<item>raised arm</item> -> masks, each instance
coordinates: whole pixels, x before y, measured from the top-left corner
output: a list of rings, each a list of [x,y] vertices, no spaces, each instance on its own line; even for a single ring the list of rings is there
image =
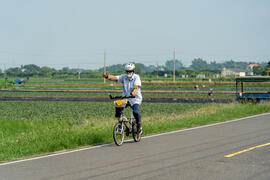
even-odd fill
[[[109,80],[113,81],[117,81],[118,80],[116,76],[110,75],[109,76],[108,72],[107,72],[103,74],[103,77]]]

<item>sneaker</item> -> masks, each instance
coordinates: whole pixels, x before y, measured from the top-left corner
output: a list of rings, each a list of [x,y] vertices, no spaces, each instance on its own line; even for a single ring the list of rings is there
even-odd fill
[[[141,135],[142,133],[142,127],[140,127],[137,132],[137,134]]]

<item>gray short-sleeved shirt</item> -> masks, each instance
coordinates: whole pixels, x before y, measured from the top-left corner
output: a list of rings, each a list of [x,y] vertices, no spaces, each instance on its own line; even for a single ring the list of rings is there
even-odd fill
[[[132,106],[135,104],[141,104],[142,100],[141,87],[141,83],[140,76],[134,73],[131,79],[128,78],[127,74],[123,74],[119,76],[116,76],[118,80],[117,82],[118,82],[123,84],[122,91],[123,89],[122,96],[130,96],[131,92],[133,92],[134,88],[135,87],[137,86],[138,87],[138,91],[135,98],[129,98],[128,100]]]

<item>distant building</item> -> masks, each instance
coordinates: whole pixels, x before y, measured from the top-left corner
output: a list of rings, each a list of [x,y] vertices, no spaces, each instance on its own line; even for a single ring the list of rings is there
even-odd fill
[[[247,73],[247,75],[252,76],[254,75],[253,71],[254,67],[258,67],[260,65],[256,64],[249,64],[246,71]]]
[[[221,76],[224,77],[242,77],[246,76],[246,72],[242,70],[236,69],[231,69],[223,68],[221,72]]]
[[[205,78],[206,77],[205,74],[199,74],[195,76],[198,78]]]
[[[181,75],[182,78],[188,78],[190,76],[186,75]]]
[[[240,74],[236,73],[236,76],[243,77],[247,76],[246,75],[246,72],[240,72],[238,73]]]
[[[253,68],[259,66],[258,64],[249,64],[248,66],[248,70],[249,69],[253,70]]]

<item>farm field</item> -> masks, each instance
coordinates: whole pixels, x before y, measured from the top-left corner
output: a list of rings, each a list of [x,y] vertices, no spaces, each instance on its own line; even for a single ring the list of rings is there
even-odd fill
[[[38,91],[18,92],[20,91],[12,92],[8,92],[2,91],[4,92],[0,92],[0,97],[59,97],[80,98],[90,98],[97,97],[104,98],[104,99],[108,98],[108,94],[110,94],[114,96],[121,95],[121,92],[91,92],[92,91],[86,92],[75,91],[71,92],[67,91],[51,92],[47,91],[47,92],[42,91]],[[233,99],[235,98],[235,94],[231,93],[215,93],[215,92],[210,96],[209,97],[208,92],[175,92],[171,93],[167,92],[146,92],[142,91],[144,99],[145,98],[188,98],[186,97],[193,98],[228,98]]]
[[[116,90],[121,90],[121,84],[115,83],[110,81],[106,81],[105,85],[102,78],[88,78],[77,80],[79,79],[61,79],[39,78],[30,78],[25,84],[19,85],[13,85],[12,83],[16,79],[8,79],[8,89],[39,90],[44,90],[48,89],[50,90],[54,89],[63,90],[101,90],[105,89]],[[206,81],[201,79],[179,79],[174,82],[170,80],[142,80],[142,86],[143,90],[159,90],[182,91],[195,91],[194,87],[197,85],[199,91],[209,91],[211,88],[215,91],[224,91],[231,92],[235,91],[235,80],[231,79],[226,80],[214,79],[210,81]],[[248,88],[257,90],[270,89],[270,83],[248,83],[244,85]],[[0,79],[0,87],[5,88],[4,79]]]
[[[117,95],[121,94],[121,84],[110,82],[104,84],[102,78],[88,78],[77,80],[79,79],[61,79],[39,78],[30,78],[26,84],[18,85],[13,85],[9,84],[8,91],[0,91],[0,97],[28,97],[57,98],[107,98],[108,94]],[[235,100],[235,83],[233,79],[224,80],[216,79],[210,81],[206,81],[201,79],[179,79],[175,82],[162,80],[149,80],[145,79],[142,83],[142,91],[144,99],[151,98],[179,98],[202,99],[224,99]],[[245,85],[246,91],[270,91],[270,83],[250,83]],[[3,79],[1,79],[0,84],[3,84]],[[200,87],[195,90],[194,86]],[[13,81],[15,79],[9,79],[9,81]]]
[[[120,95],[122,86],[118,83],[108,82],[104,84],[101,80],[104,79],[79,79],[81,80],[73,79],[49,79],[31,78],[26,84],[18,85],[13,85],[7,89],[10,91],[0,91],[0,98],[13,97],[13,98],[20,97],[31,97],[35,98],[39,97],[46,98],[101,98],[106,99],[108,96],[108,94],[116,95]],[[183,80],[174,82],[164,81],[151,81],[147,80],[142,82],[142,91],[144,99],[155,98],[176,98],[221,99],[228,99],[235,100],[234,88],[231,81],[227,81],[222,83],[215,82],[191,81],[185,81]],[[201,88],[197,89],[194,89],[195,84]],[[212,91],[212,92],[210,97],[208,93]]]

